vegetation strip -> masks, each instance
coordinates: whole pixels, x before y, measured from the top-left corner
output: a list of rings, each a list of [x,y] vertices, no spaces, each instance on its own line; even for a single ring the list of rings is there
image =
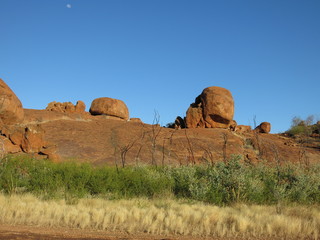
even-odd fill
[[[211,165],[170,167],[136,166],[121,168],[107,166],[103,167],[94,167],[88,164],[82,164],[70,162],[60,163],[53,163],[49,161],[13,157],[7,157],[0,160],[0,191],[7,194],[26,193],[31,193],[43,199],[64,199],[69,203],[76,203],[79,198],[88,197],[98,197],[108,199],[118,199],[139,197],[156,198],[157,196],[173,198],[181,198],[209,203],[221,206],[229,205],[234,203],[287,205],[288,204],[320,204],[320,165],[307,166],[290,164],[269,166],[265,164],[252,165],[240,162],[240,158],[236,156],[226,163],[221,162]]]
[[[315,206],[306,206],[284,207],[279,214],[275,206],[263,206],[239,204],[231,207],[220,207],[198,203],[188,203],[181,200],[155,200],[141,199],[122,200],[80,199],[77,204],[70,205],[64,200],[54,200],[46,201],[42,200],[30,195],[0,195],[0,223],[15,224],[88,229],[96,229],[110,231],[122,231],[130,233],[147,233],[164,235],[173,234],[199,236],[226,237],[282,237],[302,239],[307,238],[318,239],[320,226],[320,208]]]

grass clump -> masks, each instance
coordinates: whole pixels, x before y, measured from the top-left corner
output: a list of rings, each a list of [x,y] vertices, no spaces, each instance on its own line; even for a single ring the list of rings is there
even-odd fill
[[[31,195],[6,195],[0,194],[0,223],[32,225],[54,227],[65,227],[109,231],[120,231],[132,234],[141,233],[147,233],[165,235],[191,235],[197,237],[212,237],[254,239],[319,239],[320,219],[320,209],[316,206],[285,206],[280,214],[274,206],[265,206],[238,204],[234,206],[222,207],[209,205],[199,202],[187,204],[180,200],[165,200],[138,198],[126,200],[81,199],[76,203],[72,205],[63,200],[56,201],[43,201]]]

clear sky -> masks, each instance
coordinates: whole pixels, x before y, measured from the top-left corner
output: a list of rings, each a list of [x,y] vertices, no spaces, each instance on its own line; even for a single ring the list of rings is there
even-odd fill
[[[288,130],[293,116],[304,118],[312,114],[320,118],[320,0],[314,0],[161,0],[0,0],[0,77],[13,89],[25,108],[44,109],[50,101],[71,102],[84,101],[88,110],[93,99],[100,97],[110,97],[123,100],[128,106],[131,117],[138,117],[147,123],[152,123],[155,110],[159,112],[162,125],[173,121],[178,115],[185,116],[186,110],[203,89],[210,86],[220,86],[230,90],[235,100],[235,112],[234,119],[240,124],[253,125],[254,115],[258,123],[265,121],[272,123],[272,133]]]

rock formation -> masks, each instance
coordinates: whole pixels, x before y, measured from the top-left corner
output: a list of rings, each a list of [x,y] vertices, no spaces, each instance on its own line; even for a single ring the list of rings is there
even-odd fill
[[[229,128],[231,131],[235,131],[237,126],[237,122],[234,120],[232,120],[229,125]]]
[[[25,124],[23,120],[24,118],[24,110],[20,101],[18,98],[2,79],[0,79],[0,154],[16,153],[25,152],[25,153],[40,154],[50,156],[42,152],[42,150],[50,146],[44,139],[44,131],[40,125],[30,124]],[[51,151],[51,157],[55,157],[55,151]],[[53,149],[53,146],[50,147]]]
[[[31,125],[27,126],[19,125],[3,125],[0,130],[0,138],[3,144],[3,149],[2,149],[4,153],[16,153],[20,152],[41,154],[46,155],[51,158],[57,159],[55,152],[56,150],[54,146],[47,143],[44,139],[44,135],[45,133],[43,129],[40,125]],[[47,154],[46,151],[47,148],[51,148],[51,152]]]
[[[242,133],[247,133],[252,131],[251,126],[245,125],[237,125],[235,129],[235,132]]]
[[[202,93],[197,97],[194,103],[190,105],[186,115],[186,123],[188,128],[198,128],[196,127],[205,128],[228,128],[230,124],[233,119],[234,111],[234,103],[233,98],[229,90],[219,87],[209,87],[204,89]]]
[[[256,131],[260,133],[269,133],[271,130],[271,124],[268,122],[262,122],[260,125],[255,128],[255,132]]]
[[[54,101],[49,103],[46,109],[46,110],[51,111],[59,112],[74,113],[84,113],[85,111],[86,106],[85,106],[84,102],[79,100],[80,101],[77,101],[76,105],[75,105],[70,102],[62,102],[64,103]]]
[[[130,118],[130,122],[143,123],[141,119],[139,118]]]
[[[22,106],[22,105],[19,99],[18,98],[2,79],[0,79],[0,120],[1,118],[3,124],[10,124],[8,125],[19,123],[23,122],[24,114]]]
[[[174,129],[182,129],[186,128],[185,120],[179,116],[177,116],[177,118],[175,120],[174,125]]]
[[[104,97],[100,98],[94,99],[91,105],[90,109],[90,113],[93,115],[105,115],[113,117],[120,119],[127,120],[129,119],[129,113],[128,109],[126,105],[123,101],[106,97]]]
[[[203,117],[203,110],[200,103],[198,104],[194,103],[192,104],[191,104],[187,111],[186,116],[186,126],[189,128],[195,128],[199,127],[200,128],[205,128],[205,123]]]

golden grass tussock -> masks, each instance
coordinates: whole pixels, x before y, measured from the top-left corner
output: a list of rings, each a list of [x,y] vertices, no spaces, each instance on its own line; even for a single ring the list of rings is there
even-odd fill
[[[275,206],[264,206],[239,204],[231,207],[220,207],[198,203],[185,203],[181,200],[151,200],[143,199],[121,200],[82,199],[73,205],[68,204],[63,200],[57,200],[43,201],[31,195],[0,195],[0,223],[16,224],[78,228],[85,229],[96,229],[110,231],[123,231],[131,233],[146,233],[166,235],[174,234],[196,236],[227,237],[282,237],[300,239],[308,238],[313,239],[320,239],[320,206],[295,206],[281,207],[281,211]]]

